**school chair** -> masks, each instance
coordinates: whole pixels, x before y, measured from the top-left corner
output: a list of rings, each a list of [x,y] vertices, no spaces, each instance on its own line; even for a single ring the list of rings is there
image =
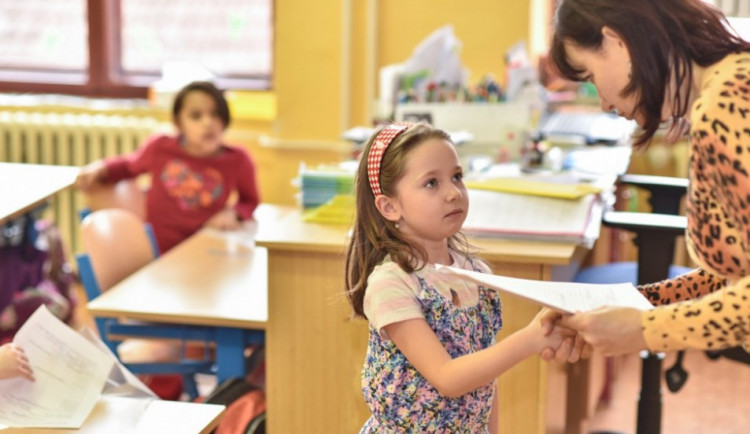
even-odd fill
[[[687,190],[688,183],[687,179],[644,175],[624,175],[619,178],[619,185],[630,185],[650,192],[649,202],[652,208],[651,213],[641,213],[614,211],[604,213],[603,222],[605,226],[628,231],[635,235],[634,242],[638,247],[637,262],[619,262],[589,267],[582,270],[575,276],[574,281],[584,283],[596,283],[601,284],[629,282],[636,285],[656,282],[690,272],[691,268],[672,265],[676,238],[684,235],[687,223],[686,217],[679,215],[681,201]],[[662,355],[648,353],[644,356],[642,364],[641,388],[638,406],[637,434],[659,434],[661,426],[661,383]],[[673,386],[680,388],[688,376],[682,368],[682,353],[680,353],[674,367],[667,371],[667,379],[671,391]]]
[[[159,253],[150,227],[130,211],[112,208],[95,211],[84,218],[81,227],[81,237],[86,253],[77,255],[77,259],[81,281],[90,301],[154,259]],[[201,341],[205,343],[215,341],[213,330],[198,326],[185,326],[169,324],[126,322],[121,322],[113,318],[95,318],[100,337],[112,352],[120,358],[118,350],[125,338],[164,339],[178,340],[180,344],[180,356],[178,361],[123,363],[126,367],[136,374],[159,374],[174,373],[182,375],[185,391],[193,398],[199,396],[194,377],[195,373],[214,373],[214,362],[208,359],[206,350],[203,360],[193,360],[185,357],[186,345],[188,341]]]
[[[142,187],[138,185],[135,179],[124,179],[112,184],[95,185],[91,190],[84,192],[84,199],[85,207],[78,212],[82,221],[87,215],[93,211],[111,208],[115,208],[129,210],[145,222],[146,218],[146,192]]]

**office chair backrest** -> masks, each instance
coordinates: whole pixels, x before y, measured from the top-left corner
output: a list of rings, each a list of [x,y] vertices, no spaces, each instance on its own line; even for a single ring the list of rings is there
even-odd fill
[[[132,179],[124,179],[114,184],[98,185],[91,190],[84,193],[84,198],[87,208],[91,211],[113,208],[129,210],[142,220],[146,219],[146,195],[143,189]]]
[[[81,230],[83,245],[89,257],[100,291],[105,291],[155,258],[155,252],[143,221],[130,211],[112,208],[95,211],[90,214],[83,220]]]

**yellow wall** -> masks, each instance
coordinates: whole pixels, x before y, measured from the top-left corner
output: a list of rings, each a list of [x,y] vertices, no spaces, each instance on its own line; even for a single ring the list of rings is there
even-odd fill
[[[381,66],[404,61],[410,56],[414,47],[434,30],[448,24],[452,24],[457,38],[462,42],[461,59],[470,70],[470,82],[475,82],[487,73],[492,73],[500,80],[504,71],[504,56],[507,49],[521,39],[525,39],[528,47],[529,19],[529,1],[501,0],[487,0],[463,2],[452,0],[421,0],[417,1],[383,0],[380,4],[380,18],[378,37],[378,55]]]
[[[372,21],[371,10],[376,14],[375,68],[406,60],[416,45],[433,31],[446,24],[452,24],[456,35],[463,44],[461,58],[471,72],[471,82],[475,82],[486,73],[492,73],[502,81],[504,71],[503,58],[506,50],[520,39],[529,40],[529,0],[478,0],[467,2],[452,0],[363,0],[339,1],[277,0],[275,15],[275,68],[274,85],[278,100],[278,118],[271,129],[280,137],[299,139],[336,139],[341,132],[342,104],[341,83],[347,72],[342,66],[344,13],[352,17],[349,73],[351,77],[349,105],[350,126],[368,124],[370,103],[367,99],[366,67],[368,26]],[[351,4],[351,12],[346,9],[346,4]]]

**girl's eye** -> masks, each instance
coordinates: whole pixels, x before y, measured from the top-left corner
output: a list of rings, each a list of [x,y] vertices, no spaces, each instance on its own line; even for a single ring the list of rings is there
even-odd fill
[[[463,176],[463,174],[459,172],[454,175],[453,178],[455,182],[460,182],[462,180]]]
[[[436,186],[437,182],[434,178],[429,180],[425,183],[425,187],[431,188],[435,186]]]

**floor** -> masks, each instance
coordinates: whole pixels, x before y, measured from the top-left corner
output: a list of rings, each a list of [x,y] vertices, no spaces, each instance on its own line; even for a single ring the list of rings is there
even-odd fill
[[[750,366],[726,359],[712,360],[706,357],[705,353],[698,351],[688,351],[685,355],[683,366],[688,373],[688,379],[682,389],[675,394],[663,387],[662,434],[729,434],[750,433]],[[640,387],[640,359],[635,355],[620,358],[617,377],[613,385],[613,394],[610,404],[599,406],[588,428],[589,433],[609,431],[625,434],[635,433],[637,405],[637,397]],[[668,354],[665,360],[664,369],[672,367],[676,354]]]

